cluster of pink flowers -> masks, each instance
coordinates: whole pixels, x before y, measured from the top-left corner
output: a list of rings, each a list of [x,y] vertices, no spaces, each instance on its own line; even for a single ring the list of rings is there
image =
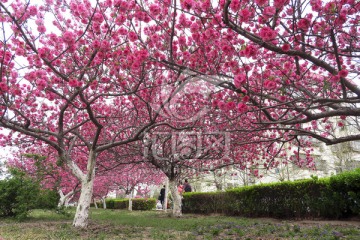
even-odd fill
[[[263,27],[262,29],[261,27],[259,34],[261,38],[265,41],[271,41],[275,39],[277,35],[277,32],[272,29],[269,27]]]
[[[159,15],[160,13],[160,7],[158,5],[154,4],[150,5],[149,9],[151,14],[155,16]]]
[[[239,88],[244,84],[245,84],[247,77],[246,79],[246,74],[241,73],[237,75],[234,78],[234,83],[235,87]]]
[[[230,4],[230,9],[235,12],[239,11],[241,2],[239,1],[241,0],[232,0]]]
[[[134,32],[129,32],[128,34],[129,40],[133,42],[139,39],[138,38],[138,37],[136,33]]]
[[[286,52],[289,51],[291,47],[290,44],[283,44],[282,46],[282,50]]]
[[[82,85],[83,84],[79,81],[75,79],[70,79],[69,81],[69,85],[72,87],[81,87]]]
[[[46,80],[42,79],[37,79],[36,82],[38,90],[42,91],[43,90],[44,90],[47,85],[47,84]]]
[[[189,10],[193,7],[194,3],[193,0],[182,0],[181,3],[182,8],[188,10]]]
[[[241,102],[239,103],[238,103],[237,107],[237,111],[241,113],[247,112],[248,111],[248,107],[245,103]]]
[[[245,49],[243,51],[245,56],[249,58],[251,57],[255,57],[257,55],[258,51],[257,47],[255,45],[251,44],[250,44],[248,45],[247,45]]]
[[[301,29],[305,31],[307,31],[310,26],[310,21],[308,19],[304,18],[303,18],[299,20],[297,25],[299,29]]]
[[[274,6],[278,9],[282,9],[283,6],[289,3],[289,0],[274,0]]]
[[[339,76],[345,78],[343,77],[347,77],[348,73],[349,72],[345,69],[341,69],[343,70],[340,70],[338,74]]]
[[[8,87],[6,83],[4,82],[0,82],[0,92],[4,92],[8,91],[9,88]]]
[[[245,8],[246,9],[242,9],[239,13],[240,18],[242,22],[248,22],[253,15],[253,12],[249,11],[249,9]]]
[[[264,88],[268,90],[272,90],[276,89],[277,85],[275,81],[271,80],[265,80],[264,83]]]
[[[62,41],[63,39],[63,42],[69,45],[71,45],[75,43],[75,34],[69,31],[65,31],[63,34]]]

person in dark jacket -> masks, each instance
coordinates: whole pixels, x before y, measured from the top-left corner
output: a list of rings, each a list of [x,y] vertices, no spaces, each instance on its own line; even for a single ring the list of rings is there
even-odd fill
[[[165,193],[165,184],[162,189],[161,187],[159,198],[159,199],[163,208],[164,208]]]
[[[184,188],[184,192],[191,192],[192,190],[191,185],[189,184],[187,179],[185,179]]]

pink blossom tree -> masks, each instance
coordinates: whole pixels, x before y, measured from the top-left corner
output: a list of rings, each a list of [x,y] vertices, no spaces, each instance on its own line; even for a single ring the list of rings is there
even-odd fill
[[[212,76],[217,79],[217,85],[230,90],[235,94],[215,94],[214,105],[220,108],[235,107],[249,117],[254,125],[247,125],[247,131],[258,131],[273,130],[278,132],[277,137],[282,136],[280,140],[296,143],[301,136],[314,138],[329,145],[360,139],[357,124],[360,89],[357,83],[359,76],[359,5],[357,1],[349,0],[322,1],[318,0],[302,1],[277,0],[273,1],[243,0],[200,1],[185,0],[181,2],[181,9],[174,10],[178,14],[171,37],[173,45],[179,46],[173,56],[161,62],[181,72],[185,69],[199,76]],[[351,134],[344,136],[337,130],[343,127],[355,128]]]
[[[73,226],[86,228],[97,159],[114,151],[122,154],[129,143],[143,139],[145,132],[155,132],[152,128],[164,129],[164,125],[172,131],[191,130],[205,126],[206,131],[214,130],[238,133],[237,144],[250,153],[260,147],[258,160],[267,159],[266,168],[275,164],[275,156],[282,156],[286,142],[299,147],[310,147],[311,142],[302,136],[315,138],[328,144],[333,144],[360,139],[359,133],[340,137],[337,128],[356,126],[360,91],[356,82],[359,76],[359,3],[353,0],[332,0],[324,2],[319,0],[270,0],[221,0],[217,2],[185,0],[177,1],[162,0],[129,2],[121,0],[92,1],[84,0],[57,1],[48,0],[40,6],[16,1],[9,3],[4,0],[0,2],[2,29],[0,56],[0,127],[12,131],[1,135],[1,145],[15,144],[24,148],[45,143],[57,152],[59,165],[65,164],[81,184],[81,192]],[[196,77],[217,85],[206,99],[200,87],[194,87],[191,92],[183,91],[183,85]],[[311,166],[310,148],[306,153]]]
[[[131,142],[137,141],[143,138],[143,133],[156,126],[165,123],[164,118],[160,119],[159,112],[163,104],[154,110],[150,105],[152,88],[161,85],[161,82],[171,83],[174,78],[164,71],[158,63],[151,61],[150,55],[159,56],[154,49],[143,44],[142,36],[149,29],[144,29],[142,23],[148,23],[151,19],[135,2],[117,1],[58,1],[45,1],[38,5],[16,1],[9,3],[5,1],[0,2],[2,37],[1,35],[0,66],[1,79],[0,86],[0,127],[12,131],[1,135],[1,145],[14,145],[24,148],[46,144],[56,152],[58,165],[66,165],[81,184],[81,191],[73,225],[77,227],[86,227],[88,223],[88,213],[92,197],[96,163],[100,155],[113,148],[120,148]]]

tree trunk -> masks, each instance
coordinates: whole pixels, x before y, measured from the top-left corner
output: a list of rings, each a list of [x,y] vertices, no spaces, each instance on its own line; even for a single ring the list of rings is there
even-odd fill
[[[167,211],[168,201],[169,183],[169,179],[167,178],[166,177],[165,188],[165,193],[163,205],[163,210],[166,212]]]
[[[87,180],[83,182],[82,181],[81,192],[73,223],[74,228],[75,227],[82,228],[86,228],[88,224],[89,210],[92,197],[93,189],[94,178],[93,178],[88,181]]]
[[[74,193],[73,191],[72,195],[71,195],[65,199],[65,207],[69,207],[69,203],[72,199],[74,197]]]
[[[65,196],[62,191],[63,190],[59,190],[58,192],[60,197],[59,200],[58,204],[58,208],[62,208],[60,207],[64,206],[65,202]]]
[[[82,174],[81,183],[81,192],[76,211],[74,220],[73,221],[73,226],[77,228],[86,228],[88,225],[89,211],[92,197],[93,193],[93,188],[95,176],[95,165],[96,157],[94,152],[90,150],[87,166],[87,172],[86,174]]]
[[[59,190],[58,192],[60,196],[59,203],[58,201],[58,206],[59,208],[65,206],[67,207],[75,192],[73,190],[68,193],[65,196],[62,191],[63,190]]]
[[[106,198],[104,198],[106,197],[102,198],[103,204],[103,208],[106,209],[107,208],[106,203]]]
[[[129,195],[129,203],[128,210],[131,211],[132,211],[132,201],[133,191],[132,189]]]
[[[98,207],[95,199],[92,201],[94,201],[94,205],[97,210],[98,208]]]
[[[169,182],[169,186],[170,190],[173,200],[173,208],[172,215],[175,217],[179,217],[182,215],[181,204],[181,197],[179,193],[178,192],[177,188],[177,184],[176,180],[170,180]]]

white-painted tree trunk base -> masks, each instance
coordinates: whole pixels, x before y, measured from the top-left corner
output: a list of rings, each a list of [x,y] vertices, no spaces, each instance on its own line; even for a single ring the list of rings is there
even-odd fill
[[[105,196],[103,199],[102,197],[103,204],[103,208],[106,209],[107,209],[106,200]]]
[[[177,217],[178,217],[182,216],[181,203],[181,197],[179,193],[178,192],[177,186],[177,182],[173,180],[170,180],[169,183],[170,192],[171,192],[173,200],[173,207],[172,216]]]
[[[93,184],[94,180],[93,178],[89,181],[83,181],[82,184],[81,188],[81,192],[74,219],[73,224],[74,227],[79,228],[86,228],[88,225],[90,204],[91,202],[93,190]]]

